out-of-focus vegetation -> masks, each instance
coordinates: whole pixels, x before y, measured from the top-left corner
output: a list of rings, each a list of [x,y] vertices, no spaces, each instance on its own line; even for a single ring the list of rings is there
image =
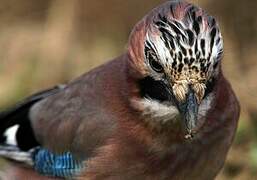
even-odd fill
[[[127,1],[117,0],[100,1],[78,0],[0,0],[0,107],[5,107],[24,97],[38,90],[46,88],[55,84],[68,81],[88,70],[124,52],[129,34],[135,23],[152,8],[165,0],[131,0]],[[256,13],[257,1],[251,0],[200,0],[194,1],[190,1],[200,5],[217,18],[222,28],[225,44],[225,53],[223,61],[223,68],[227,77],[230,81],[240,100],[242,109],[238,132],[232,149],[229,154],[225,167],[217,179],[221,180],[228,179],[254,179],[257,175],[257,82],[257,18]]]

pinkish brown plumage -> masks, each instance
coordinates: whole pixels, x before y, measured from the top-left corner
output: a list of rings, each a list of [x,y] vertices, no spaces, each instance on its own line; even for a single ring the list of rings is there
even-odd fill
[[[222,38],[216,21],[200,8],[183,1],[168,1],[152,11],[137,24],[131,34],[128,46],[128,51],[121,56],[83,75],[67,85],[38,94],[30,98],[20,106],[0,116],[0,120],[8,122],[2,126],[1,132],[14,125],[16,121],[17,113],[26,111],[26,119],[29,124],[34,138],[33,142],[25,145],[18,141],[16,146],[22,150],[30,150],[36,158],[38,151],[31,151],[36,146],[47,149],[53,153],[69,152],[78,160],[83,162],[84,166],[74,177],[91,180],[132,180],[201,179],[214,179],[222,167],[236,130],[239,113],[239,105],[231,86],[222,74],[221,63],[223,48]],[[25,161],[33,163],[36,170],[41,170],[34,158]],[[6,157],[17,161],[21,160],[9,155],[2,154]],[[0,152],[6,152],[5,147],[0,146]],[[66,177],[64,172],[60,177]],[[19,172],[19,179],[23,178]],[[24,116],[24,112],[19,114]]]

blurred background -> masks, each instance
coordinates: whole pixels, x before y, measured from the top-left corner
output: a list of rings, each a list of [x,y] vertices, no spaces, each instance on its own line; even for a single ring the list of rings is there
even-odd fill
[[[128,37],[131,30],[137,21],[141,19],[147,12],[165,0],[131,0],[127,1],[117,0],[99,1],[80,0],[0,0],[0,111],[31,93],[60,83],[64,83],[89,70],[121,54],[125,51]],[[192,0],[190,1],[201,6],[218,19],[223,33],[225,44],[225,56],[223,60],[223,68],[235,91],[240,100],[242,109],[238,131],[232,148],[230,152],[225,166],[217,179],[222,180],[232,179],[239,180],[257,179],[257,63],[257,17],[256,13],[257,5],[257,0]]]

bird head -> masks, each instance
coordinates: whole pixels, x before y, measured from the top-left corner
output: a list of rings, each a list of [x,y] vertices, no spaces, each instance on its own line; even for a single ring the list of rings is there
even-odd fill
[[[211,103],[211,90],[213,87],[216,79],[221,71],[220,61],[223,53],[223,43],[221,34],[216,20],[199,7],[183,1],[169,1],[154,9],[137,24],[131,34],[128,49],[130,69],[132,69],[131,73],[139,79],[139,87],[142,100],[136,104],[147,114],[151,110],[151,116],[155,117],[165,115],[165,121],[173,119],[178,115],[183,128],[186,133],[186,137],[190,138],[196,132],[200,125],[199,121],[202,109],[206,109]],[[171,118],[172,114],[175,117]]]

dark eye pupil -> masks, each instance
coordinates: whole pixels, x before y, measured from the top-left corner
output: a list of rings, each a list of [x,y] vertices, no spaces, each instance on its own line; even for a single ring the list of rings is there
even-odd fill
[[[150,59],[150,64],[153,70],[159,73],[162,73],[163,71],[163,67],[155,60],[151,58]]]

